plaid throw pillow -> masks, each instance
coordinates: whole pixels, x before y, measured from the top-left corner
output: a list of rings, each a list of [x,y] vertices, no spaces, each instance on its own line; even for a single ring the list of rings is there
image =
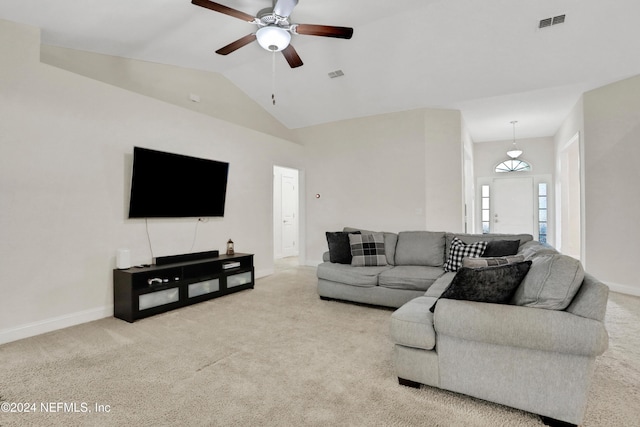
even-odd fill
[[[463,241],[456,237],[454,237],[451,243],[448,260],[444,265],[444,270],[450,272],[458,271],[462,264],[462,259],[466,257],[481,257],[486,248],[488,242],[484,241],[481,241],[466,245]]]
[[[387,265],[384,244],[384,235],[381,233],[373,233],[371,234],[349,234],[349,238],[352,258],[351,265],[354,266],[382,266]]]

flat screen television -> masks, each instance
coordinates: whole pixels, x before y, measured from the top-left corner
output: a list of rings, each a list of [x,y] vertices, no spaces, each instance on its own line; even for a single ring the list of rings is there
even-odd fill
[[[129,210],[129,218],[210,217],[224,217],[229,163],[153,150],[134,146],[133,168]]]

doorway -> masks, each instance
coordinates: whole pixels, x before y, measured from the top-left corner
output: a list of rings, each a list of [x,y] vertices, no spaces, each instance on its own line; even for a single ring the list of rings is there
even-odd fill
[[[534,183],[532,177],[522,177],[524,178],[493,179],[493,217],[493,233],[516,234],[524,233],[534,235]]]
[[[514,176],[510,173],[508,177],[479,177],[476,181],[477,192],[476,197],[478,201],[476,214],[477,218],[474,229],[479,233],[497,233],[518,234],[523,233],[530,234],[536,239],[553,244],[555,238],[553,213],[554,209],[552,189],[550,185],[552,179],[552,175],[538,175]]]
[[[299,256],[299,170],[278,166],[274,166],[273,208],[274,228],[274,258],[279,259]]]

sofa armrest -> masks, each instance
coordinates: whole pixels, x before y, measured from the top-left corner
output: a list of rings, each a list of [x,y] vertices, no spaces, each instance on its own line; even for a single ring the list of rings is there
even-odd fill
[[[327,251],[323,253],[323,262],[330,262],[330,253],[331,252]]]
[[[608,347],[608,337],[603,322],[578,316],[568,312],[509,305],[494,304],[448,299],[439,299],[434,314],[434,326],[436,333],[471,341],[484,342],[491,344],[578,355],[595,356],[602,354]]]

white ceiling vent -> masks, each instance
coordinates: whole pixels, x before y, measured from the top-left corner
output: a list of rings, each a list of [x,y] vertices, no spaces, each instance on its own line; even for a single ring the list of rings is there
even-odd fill
[[[539,21],[539,28],[544,28],[563,23],[565,22],[565,15],[563,14],[564,15],[559,15],[554,17],[548,18],[543,19]]]
[[[339,77],[344,76],[344,72],[341,70],[337,70],[335,71],[329,72],[328,75],[331,78],[335,78]]]

